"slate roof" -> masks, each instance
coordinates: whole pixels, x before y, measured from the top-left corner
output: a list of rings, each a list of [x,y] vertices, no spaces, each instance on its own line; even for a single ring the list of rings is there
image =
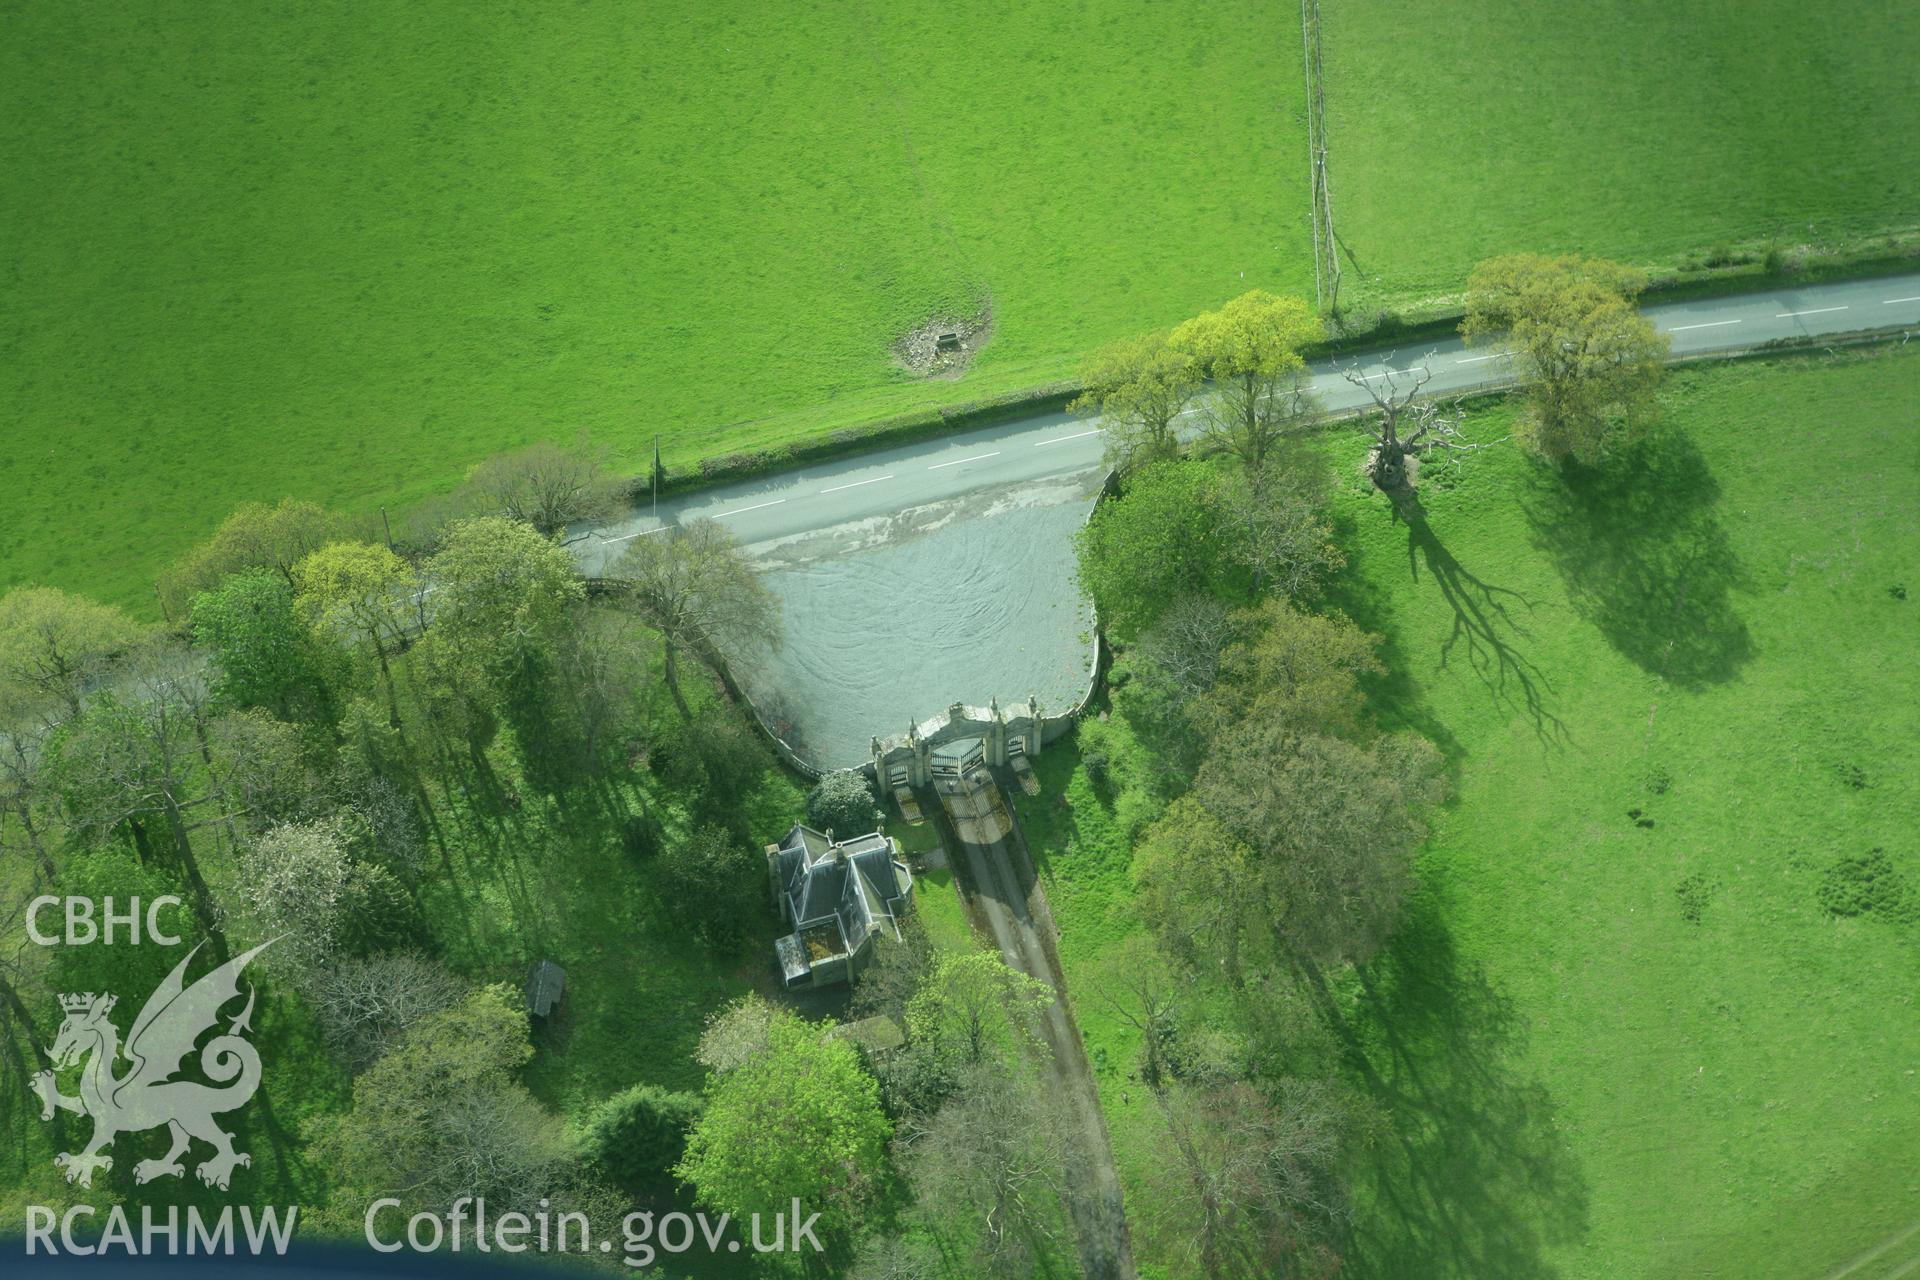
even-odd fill
[[[850,949],[855,949],[884,922],[889,925],[910,890],[893,858],[893,841],[882,833],[874,832],[844,840],[834,840],[802,824],[796,824],[777,846],[776,874],[797,932],[836,917]]]
[[[546,1017],[562,998],[565,991],[565,972],[560,966],[550,961],[542,960],[532,967],[526,985],[526,1000],[529,1010],[537,1016]]]

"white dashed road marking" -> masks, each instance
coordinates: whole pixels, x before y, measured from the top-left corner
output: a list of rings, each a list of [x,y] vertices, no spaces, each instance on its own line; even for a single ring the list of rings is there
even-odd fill
[[[928,470],[939,469],[992,457],[999,456],[1000,450],[931,465],[927,468]]]
[[[1099,434],[1099,428],[1070,435],[1034,442],[1034,447],[1042,447]]]
[[[1901,303],[1916,302],[1920,302],[1920,295],[1909,297],[1883,300],[1882,305],[1889,305]]]
[[[1687,325],[1673,326],[1668,332],[1677,332],[1715,327],[1722,327],[1742,323],[1741,319],[1734,319],[1716,322],[1705,322]]]
[[[829,494],[843,490],[888,480],[893,479],[893,475],[888,475],[840,485],[820,490],[820,495]]]
[[[653,529],[639,531],[611,538],[601,538],[602,545],[608,545],[658,533],[664,532],[668,526],[663,525]]]
[[[717,514],[711,518],[721,519],[783,503],[787,499],[778,499]]]
[[[1782,313],[1777,313],[1775,318],[1790,318],[1800,316],[1822,314],[1850,309],[1845,305],[1839,306],[1820,308]]]

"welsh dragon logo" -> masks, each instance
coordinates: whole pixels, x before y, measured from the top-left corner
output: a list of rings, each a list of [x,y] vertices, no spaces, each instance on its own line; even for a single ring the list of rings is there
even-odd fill
[[[57,1070],[83,1062],[77,1097],[60,1094],[53,1069],[39,1072],[32,1083],[43,1103],[42,1121],[53,1119],[56,1108],[93,1117],[95,1128],[83,1150],[54,1157],[68,1182],[90,1187],[94,1171],[112,1169],[112,1157],[104,1153],[118,1135],[168,1126],[172,1146],[163,1158],[141,1160],[134,1169],[136,1183],[185,1174],[181,1160],[195,1138],[214,1147],[214,1154],[196,1167],[202,1183],[226,1190],[235,1167],[251,1165],[250,1154],[234,1151],[232,1137],[216,1123],[214,1116],[240,1108],[253,1096],[262,1078],[259,1055],[243,1034],[249,1031],[255,995],[249,986],[245,1008],[200,1049],[199,1066],[212,1085],[175,1078],[205,1032],[217,1029],[222,1007],[238,997],[240,971],[271,942],[232,959],[187,986],[182,977],[200,946],[195,946],[153,993],[132,1024],[123,1052],[116,1026],[108,1019],[117,997],[91,994],[61,996],[65,1018],[49,1057]],[[121,1052],[133,1066],[116,1078],[113,1066]]]

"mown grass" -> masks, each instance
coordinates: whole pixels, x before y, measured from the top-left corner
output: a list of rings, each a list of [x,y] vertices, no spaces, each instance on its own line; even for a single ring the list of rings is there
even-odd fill
[[[1297,20],[1251,0],[1216,5],[867,3],[733,8],[673,0],[641,9],[599,0],[550,11],[440,1],[375,11],[209,2],[160,23],[108,8],[10,7],[0,52],[1,397],[9,407],[0,467],[10,518],[0,525],[0,588],[24,580],[66,586],[151,612],[151,577],[241,501],[295,495],[361,511],[446,489],[480,457],[531,440],[591,433],[637,472],[658,436],[669,464],[787,442],[855,421],[1050,382],[1097,342],[1178,319],[1250,287],[1310,288]],[[993,340],[963,380],[914,382],[893,366],[890,343],[932,315],[991,304]]]
[[[1920,458],[1909,444],[1920,357],[1886,354],[1692,369],[1673,378],[1662,431],[1632,459],[1569,485],[1500,445],[1426,476],[1410,523],[1353,475],[1338,499],[1349,564],[1335,602],[1385,638],[1390,675],[1372,693],[1386,722],[1423,731],[1446,750],[1456,790],[1420,863],[1422,887],[1398,936],[1342,998],[1382,1090],[1356,1164],[1357,1218],[1344,1248],[1352,1275],[1402,1277],[1737,1277],[1819,1275],[1910,1223],[1920,1175],[1920,1027],[1911,1014],[1920,965],[1920,749],[1916,538],[1912,515]],[[1138,1042],[1089,992],[1101,953],[1140,923],[1126,892],[1126,726],[1116,719],[1098,727],[1121,800],[1104,798],[1070,749],[1040,761],[1044,795],[1020,805],[1062,931],[1061,950],[1123,1167],[1142,1158],[1142,1091],[1128,1079]],[[1843,862],[1883,850],[1876,910],[1837,917]],[[1495,442],[1511,428],[1507,406],[1476,412],[1470,431]],[[1360,455],[1350,436],[1331,442],[1345,471]]]
[[[1788,0],[1692,0],[1561,5],[1452,0],[1410,8],[1384,0],[1325,0],[1322,6],[1335,225],[1348,252],[1347,297],[1374,303],[1456,293],[1475,261],[1512,250],[1593,253],[1661,269],[1720,248],[1851,244],[1872,233],[1920,223],[1920,175],[1897,142],[1920,131],[1920,97],[1911,90],[1911,66],[1920,49],[1920,12],[1871,0],[1812,6]]]

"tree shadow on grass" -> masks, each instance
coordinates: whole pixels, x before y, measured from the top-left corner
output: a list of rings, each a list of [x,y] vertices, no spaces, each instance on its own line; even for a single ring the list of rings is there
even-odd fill
[[[1356,1275],[1483,1280],[1541,1280],[1558,1274],[1548,1258],[1549,1248],[1581,1241],[1588,1228],[1588,1193],[1582,1173],[1557,1128],[1555,1104],[1545,1088],[1521,1075],[1516,1063],[1524,1048],[1525,1026],[1509,1002],[1478,968],[1459,958],[1432,896],[1424,894],[1390,945],[1364,972],[1355,1021],[1364,1039],[1365,1085],[1382,1111],[1384,1128],[1363,1172],[1363,1196],[1373,1207],[1356,1225],[1347,1250]]]
[[[1381,641],[1377,655],[1384,670],[1361,680],[1374,721],[1384,731],[1412,730],[1437,746],[1454,769],[1465,751],[1450,729],[1433,713],[1421,684],[1414,675],[1409,650],[1390,597],[1360,565],[1370,553],[1356,534],[1356,520],[1344,515],[1335,519],[1336,541],[1346,554],[1348,568],[1324,591],[1323,602]]]
[[[1602,466],[1554,472],[1541,467],[1524,501],[1537,546],[1553,558],[1574,604],[1620,654],[1647,671],[1684,688],[1696,689],[1727,681],[1752,655],[1751,638],[1732,604],[1732,593],[1746,585],[1746,574],[1714,513],[1720,492],[1704,457],[1682,432],[1662,430]]]
[[[1454,615],[1450,632],[1440,647],[1440,665],[1444,670],[1457,658],[1463,660],[1496,702],[1525,710],[1543,744],[1559,746],[1567,742],[1566,726],[1549,707],[1553,687],[1539,667],[1515,643],[1532,639],[1521,616],[1532,611],[1532,602],[1516,591],[1487,582],[1464,567],[1441,541],[1429,523],[1417,495],[1408,494],[1395,502],[1396,518],[1407,523],[1409,572],[1417,583],[1424,571]]]

